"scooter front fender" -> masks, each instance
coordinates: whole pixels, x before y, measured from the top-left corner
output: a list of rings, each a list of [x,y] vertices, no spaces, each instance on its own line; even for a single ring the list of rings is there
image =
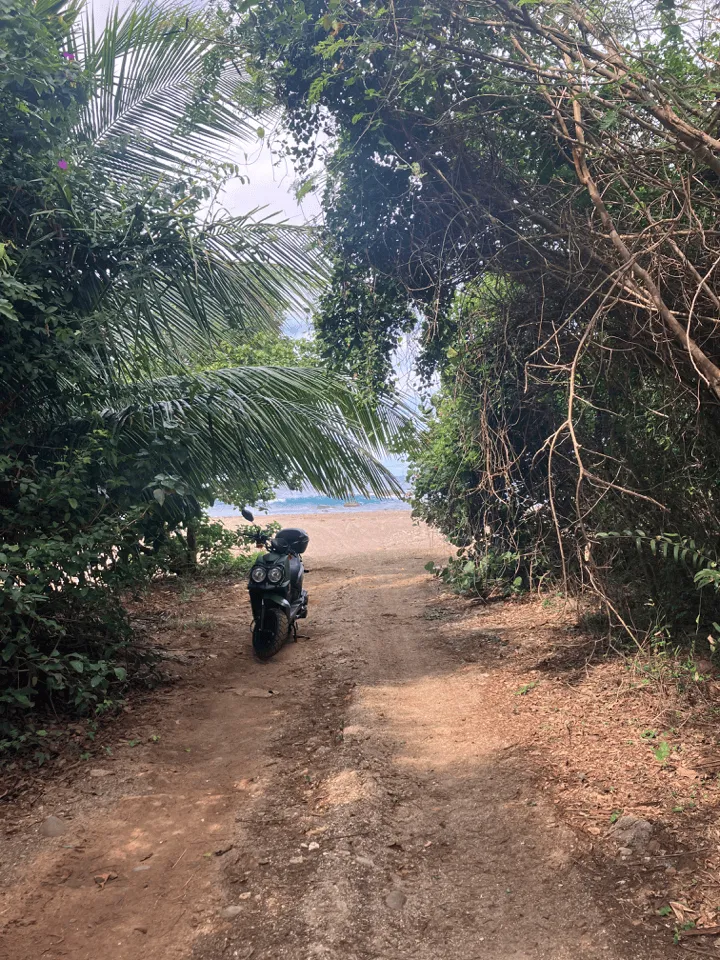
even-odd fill
[[[250,596],[252,609],[254,618],[257,623],[261,622],[263,609],[270,606],[278,606],[286,611],[290,616],[290,603],[281,592],[264,590],[252,590]]]
[[[262,597],[262,602],[279,606],[289,612],[291,606],[289,602],[282,594],[275,592],[265,592]]]

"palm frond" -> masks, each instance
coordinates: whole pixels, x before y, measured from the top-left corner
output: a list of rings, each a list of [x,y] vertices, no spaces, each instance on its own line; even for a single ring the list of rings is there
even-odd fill
[[[96,87],[78,125],[78,138],[90,146],[88,161],[108,189],[100,199],[109,235],[122,235],[121,257],[111,252],[88,275],[85,309],[88,348],[76,357],[75,382],[68,375],[64,393],[72,430],[82,431],[99,414],[127,453],[150,459],[159,471],[183,477],[200,498],[235,489],[251,480],[301,475],[319,491],[341,497],[355,493],[396,494],[399,486],[377,458],[408,420],[408,411],[389,401],[374,410],[360,400],[347,380],[317,370],[264,367],[191,372],[210,344],[277,324],[290,307],[302,306],[324,275],[322,260],[309,230],[247,216],[198,219],[196,205],[181,194],[176,205],[168,184],[188,172],[202,183],[215,182],[214,166],[240,137],[255,137],[254,125],[241,104],[242,76],[218,54],[204,14],[192,9],[153,4],[113,13],[98,32],[90,14],[76,31],[75,49]]]
[[[35,14],[40,18],[56,18],[57,14],[62,11],[63,20],[67,23],[71,23],[80,12],[83,5],[83,0],[53,0],[35,0],[34,6]]]
[[[127,378],[141,355],[147,369],[169,357],[177,363],[207,349],[208,343],[280,324],[288,309],[305,307],[323,275],[323,265],[309,230],[257,218],[257,210],[242,217],[210,216],[201,224],[195,203],[184,192],[165,215],[157,211],[155,193],[163,177],[175,177],[189,164],[200,183],[214,181],[206,165],[227,153],[231,142],[256,132],[237,96],[242,77],[218,55],[207,15],[190,7],[162,3],[136,4],[123,14],[116,6],[98,29],[90,9],[80,27],[74,47],[96,87],[78,125],[79,137],[92,145],[88,162],[111,188],[106,191],[107,222],[122,216],[127,223],[122,264],[112,264],[113,275],[103,268],[87,272],[86,310],[103,329],[103,344],[97,355]],[[145,221],[144,204],[156,212]]]
[[[145,6],[135,5],[122,14],[117,6],[98,31],[90,9],[81,23],[76,41],[79,58],[95,82],[95,91],[77,127],[80,138],[93,146],[93,154],[118,181],[179,175],[187,171],[197,176],[214,162],[227,160],[229,143],[239,139],[256,139],[256,126],[241,103],[241,92],[246,83],[236,67],[228,61],[218,66],[214,82],[207,62],[217,48],[213,37],[204,35],[209,31],[208,16],[192,7],[152,3]]]
[[[198,495],[205,489],[232,488],[236,478],[271,477],[278,479],[297,472],[318,490],[331,496],[344,497],[359,493],[389,496],[401,491],[391,474],[376,458],[409,419],[409,412],[398,403],[389,401],[372,410],[360,402],[347,381],[322,371],[302,368],[254,367],[238,368],[148,380],[114,392],[111,403],[102,410],[102,417],[129,448],[148,449],[148,438],[169,434],[175,439],[171,445],[155,444],[165,461],[160,466],[185,477]]]
[[[325,265],[308,229],[239,217],[202,224],[191,222],[152,245],[140,245],[134,257],[129,255],[125,274],[106,289],[92,322],[101,326],[107,354],[131,368],[133,359],[142,356],[146,365],[186,362],[188,358],[207,351],[209,344],[236,339],[262,329],[278,329],[288,310],[305,308],[325,275]]]

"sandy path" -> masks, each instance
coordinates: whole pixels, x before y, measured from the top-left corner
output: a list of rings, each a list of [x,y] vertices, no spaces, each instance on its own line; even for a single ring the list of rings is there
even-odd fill
[[[246,596],[241,584],[230,597],[201,600],[193,608],[215,616],[211,639],[217,656],[163,700],[162,715],[138,716],[143,746],[119,751],[102,772],[46,795],[35,819],[57,812],[68,820],[68,832],[56,839],[39,839],[36,825],[7,840],[1,860],[6,880],[0,912],[0,956],[20,960],[67,957],[77,960],[111,956],[116,960],[246,959],[411,960],[653,960],[670,954],[644,941],[641,931],[612,921],[615,899],[582,868],[583,853],[534,783],[534,758],[526,752],[497,663],[467,663],[438,641],[433,615],[438,591],[422,569],[427,559],[446,555],[441,541],[400,512],[295,518],[312,536],[307,559],[311,612],[300,639],[269,665],[256,664],[249,654]],[[80,796],[73,806],[64,800],[64,788]],[[111,875],[103,886],[93,878]]]

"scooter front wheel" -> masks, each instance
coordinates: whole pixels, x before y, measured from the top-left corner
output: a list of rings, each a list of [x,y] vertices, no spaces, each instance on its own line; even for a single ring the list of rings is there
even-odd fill
[[[252,640],[254,652],[259,659],[266,660],[275,655],[282,647],[288,638],[290,623],[287,613],[281,607],[271,606],[264,611],[263,624],[262,630],[256,622],[253,632]]]

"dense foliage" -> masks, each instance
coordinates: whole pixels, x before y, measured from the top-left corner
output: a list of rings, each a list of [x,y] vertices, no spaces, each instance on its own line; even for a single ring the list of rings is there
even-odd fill
[[[307,169],[331,138],[326,195],[327,241],[342,270],[369,288],[378,282],[397,291],[396,304],[365,315],[355,310],[354,330],[375,329],[379,345],[396,337],[398,317],[416,315],[423,348],[421,369],[442,379],[426,446],[415,462],[417,511],[451,536],[488,579],[535,587],[540,581],[592,587],[627,626],[645,626],[660,608],[693,623],[699,611],[691,544],[702,545],[708,564],[700,582],[713,583],[718,521],[718,399],[720,391],[718,192],[717,67],[720,36],[710,3],[608,4],[495,0],[407,0],[387,5],[378,0],[272,0],[239,17],[233,29],[250,50],[259,77],[271,79],[287,113],[288,148]],[[322,338],[348,340],[352,323],[333,300],[318,320]],[[657,547],[674,542],[689,546],[668,551]]]
[[[344,381],[297,360],[278,333],[283,314],[320,280],[321,268],[305,230],[223,213],[214,199],[234,170],[225,160],[232,138],[257,136],[243,97],[244,80],[215,43],[207,16],[190,10],[146,5],[111,17],[100,32],[75,9],[49,0],[0,0],[0,747],[18,746],[31,736],[38,711],[92,712],[112,703],[141,656],[122,606],[122,590],[160,570],[178,567],[178,544],[191,564],[232,550],[227,535],[201,520],[202,508],[219,496],[231,502],[252,502],[278,478],[303,477],[330,494],[387,490],[392,483],[374,457],[401,420],[390,402],[377,412],[357,400]]]

